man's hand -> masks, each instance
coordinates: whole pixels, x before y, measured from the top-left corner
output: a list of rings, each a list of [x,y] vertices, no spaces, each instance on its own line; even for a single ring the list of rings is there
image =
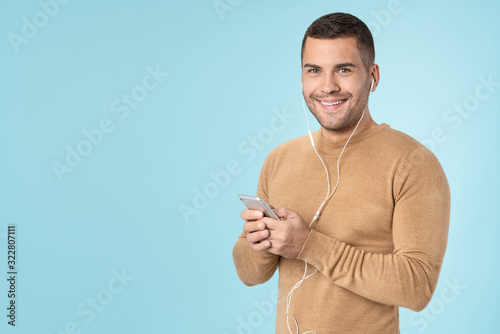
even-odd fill
[[[263,217],[262,212],[254,210],[246,210],[242,211],[241,216],[246,222],[243,229],[247,234],[247,239],[252,249],[256,251],[265,251],[285,257],[290,258],[296,258],[299,253],[309,234],[310,229],[303,219],[295,212],[286,208],[282,207],[274,210],[278,217],[283,218],[283,220],[276,220],[271,218]]]

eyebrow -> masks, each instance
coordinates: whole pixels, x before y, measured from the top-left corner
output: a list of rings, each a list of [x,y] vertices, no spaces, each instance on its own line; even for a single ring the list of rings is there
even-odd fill
[[[341,68],[350,67],[355,68],[357,67],[355,64],[347,62],[343,63],[337,64],[336,63],[335,68]],[[309,63],[307,63],[303,65],[304,68],[308,67],[309,68],[320,69],[321,67],[317,65]]]

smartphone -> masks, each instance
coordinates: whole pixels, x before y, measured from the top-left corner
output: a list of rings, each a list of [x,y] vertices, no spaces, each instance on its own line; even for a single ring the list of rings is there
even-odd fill
[[[252,210],[256,210],[260,211],[264,213],[264,216],[280,220],[280,219],[270,208],[262,199],[256,196],[247,195],[239,194],[238,197],[247,208]]]

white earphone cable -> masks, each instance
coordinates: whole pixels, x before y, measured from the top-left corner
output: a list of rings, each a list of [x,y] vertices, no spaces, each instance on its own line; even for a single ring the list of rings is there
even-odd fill
[[[320,160],[326,172],[328,188],[326,197],[318,209],[314,217],[309,225],[309,229],[319,216],[324,206],[337,189],[340,181],[340,160],[349,142],[356,131],[364,116],[368,105],[368,97],[362,114],[353,131],[346,142],[337,160],[337,182],[330,194],[330,183],[328,170],[323,160],[316,149],[313,137],[310,128],[306,110],[305,109],[305,98],[302,102],[304,112],[306,119],[308,131],[312,146],[316,154]],[[287,308],[285,314],[287,317],[287,325],[290,334],[294,334],[291,329],[289,321],[290,317],[294,321],[297,334],[299,333],[298,321],[289,313],[293,293],[304,281],[312,276],[317,272],[317,268],[313,273],[307,276],[308,263],[304,261],[305,265],[305,269],[302,277],[294,286],[287,296],[286,303]],[[315,331],[307,331],[302,334],[317,334]],[[370,88],[370,93],[374,82],[372,81]]]

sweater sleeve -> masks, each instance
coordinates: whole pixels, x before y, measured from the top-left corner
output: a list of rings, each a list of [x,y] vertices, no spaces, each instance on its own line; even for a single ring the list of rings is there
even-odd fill
[[[279,256],[266,251],[262,252],[258,252],[253,250],[246,238],[246,234],[244,231],[239,237],[233,248],[233,259],[238,276],[245,285],[250,286],[264,283],[272,277],[277,268],[278,264]],[[268,185],[272,158],[270,153],[263,166],[259,178],[257,196],[269,204]]]
[[[447,243],[450,208],[450,196],[448,182],[440,164],[435,156],[423,146],[411,151],[399,165],[394,175],[393,188],[394,205],[393,220],[393,252],[389,254],[371,253],[349,245],[330,236],[311,230],[310,234],[297,258],[315,266],[321,273],[340,286],[373,301],[385,304],[405,307],[417,311],[422,311],[430,301],[436,287]]]

